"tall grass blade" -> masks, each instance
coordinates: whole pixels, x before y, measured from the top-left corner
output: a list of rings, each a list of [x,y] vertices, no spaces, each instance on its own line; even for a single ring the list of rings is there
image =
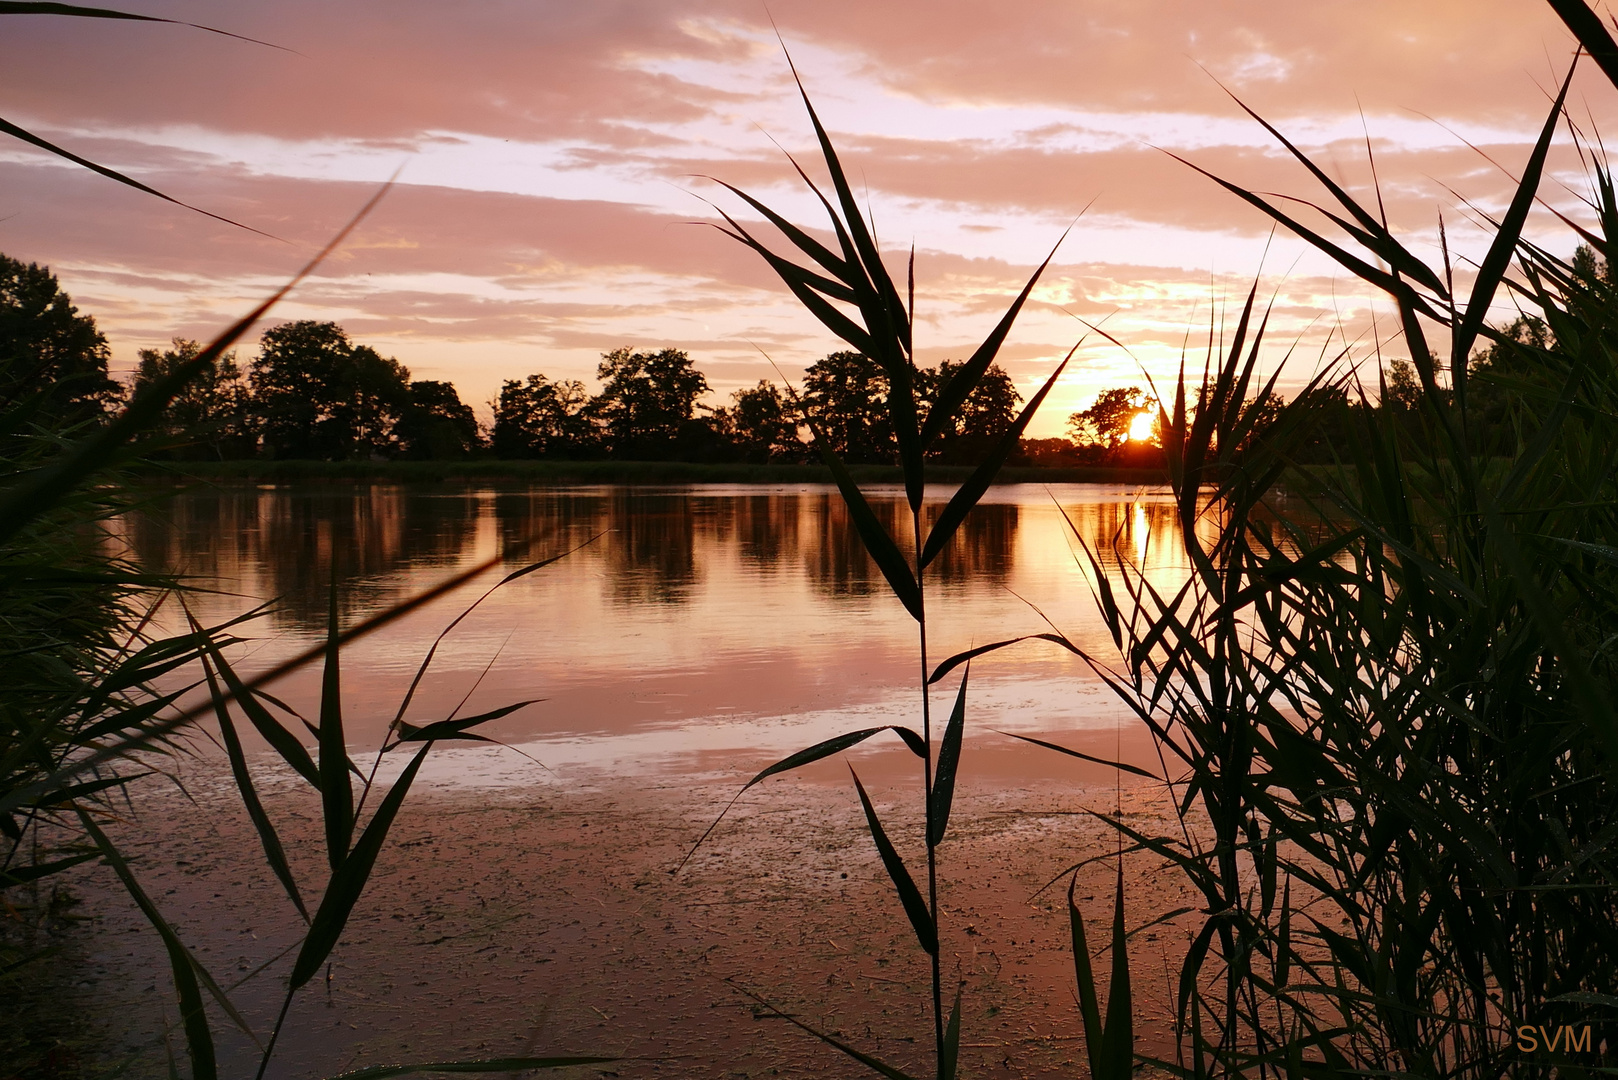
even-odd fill
[[[944,840],[950,815],[964,732],[966,698],[970,669],[969,664],[961,681],[953,708],[948,720],[938,756],[930,796],[929,831],[929,845],[935,847]]]
[[[999,732],[1000,734],[1036,745],[1072,757],[1112,768],[1151,780],[1162,782],[1164,778],[1139,767],[1113,760],[1097,757],[1050,742],[1009,732]]]
[[[301,916],[308,922],[309,915],[295,881],[278,834],[262,805],[253,782],[230,710],[210,664],[203,659],[204,671],[235,783],[251,821],[259,837],[267,862]]]
[[[75,154],[1,118],[0,131],[115,181],[172,204],[221,222],[270,239],[285,242],[274,235],[184,202],[112,169]],[[136,14],[109,9],[59,3],[0,0],[0,15],[44,15],[161,23],[190,27],[242,41],[286,51],[284,47],[204,25],[154,16]]]
[[[279,237],[185,202],[117,171],[76,154],[41,137],[7,120],[0,118],[0,132],[37,147],[110,179],[174,205],[217,221],[269,239],[286,242]]]
[[[193,959],[188,951],[136,880],[128,864],[87,812],[79,810],[79,820],[105,860],[113,869],[162,940],[170,963],[173,979],[181,1010],[193,1080],[217,1080],[218,1074],[215,1047],[205,1011]]]
[[[318,769],[313,759],[300,741],[269,713],[254,693],[245,686],[217,647],[209,645],[208,654],[230,693],[223,703],[233,700],[238,704],[260,735],[282,758],[291,768],[319,791],[321,783]]]
[[[1507,211],[1502,219],[1485,257],[1479,267],[1468,303],[1455,333],[1451,349],[1453,382],[1457,401],[1464,409],[1467,359],[1488,314],[1496,291],[1516,251],[1528,213],[1536,201],[1539,182],[1549,150],[1577,64],[1576,55],[1526,164]]]
[[[852,270],[850,264],[786,219],[746,192],[716,178],[708,177],[745,201],[763,216],[805,254],[837,277],[836,281],[814,274],[813,287],[828,295],[852,304],[858,301],[852,288],[844,283]],[[758,250],[749,237],[743,241]]]
[[[45,861],[0,872],[0,889],[9,889],[15,886],[39,879],[94,859],[100,857],[99,852],[88,852],[55,860]]]
[[[1002,436],[998,444],[978,465],[966,481],[959,487],[930,531],[919,564],[925,568],[942,551],[970,511],[979,501],[992,483],[1006,460],[1019,446],[1022,434],[1061,374],[1077,345],[1069,353]]]
[[[828,466],[848,508],[850,516],[866,549],[878,566],[894,593],[912,616],[919,621],[923,618],[921,592],[915,577],[895,542],[875,514],[846,467],[831,449],[828,442],[816,430],[815,442],[822,459]]]
[[[400,807],[432,744],[422,746],[392,786],[351,851],[334,870],[294,966],[289,982],[289,993],[294,992],[316,974],[336,945],[349,917],[363,892],[378,855]]]
[[[1358,222],[1358,227],[1312,203],[1305,203],[1325,215],[1364,246],[1379,255],[1397,271],[1412,278],[1441,296],[1449,295],[1445,285],[1427,265],[1415,258],[1389,233],[1385,223],[1370,214],[1335,181],[1277,129],[1221,83],[1221,87],[1236,104],[1288,150],[1290,154],[1314,176]]]
[[[933,684],[941,680],[957,667],[979,656],[1029,640],[1044,640],[1060,645],[1076,655],[1083,656],[1083,652],[1060,634],[1052,633],[1037,633],[1003,640],[976,647],[951,656],[938,664],[928,678],[928,683]]]
[[[238,1028],[256,1045],[262,1045],[253,1029],[207,970],[185,947],[134,875],[127,861],[85,810],[76,808],[79,820],[103,857],[162,939],[171,959],[180,958],[188,962],[189,978],[207,992]],[[196,1015],[203,1015],[198,1009]]]
[[[201,24],[149,15],[144,15],[103,8],[52,2],[30,2],[26,0],[0,0],[0,15],[10,14],[23,15],[30,14],[161,23],[192,28],[253,44],[288,52],[294,51],[282,46]]]
[[[915,1078],[899,1069],[860,1051],[830,1035],[802,1021],[797,1017],[781,1010],[765,999],[738,985],[739,991],[769,1011],[769,1015],[784,1020],[890,1080],[915,1080]]]
[[[418,668],[396,713],[392,726],[399,729],[403,724],[403,718],[431,664],[442,641],[496,591],[508,584],[535,572],[596,542],[605,533],[598,533],[582,543],[559,554],[527,564],[505,575],[470,604],[437,635]],[[495,717],[484,716],[469,722],[481,722]],[[510,711],[535,702],[530,701],[511,707]]]
[[[83,773],[109,762],[127,757],[131,752],[152,745],[194,720],[213,711],[211,701],[203,701],[149,725],[146,729],[102,746],[93,752],[75,760],[42,780],[0,792],[0,814],[13,810]],[[366,619],[342,633],[339,643],[345,645],[377,631],[423,606],[456,589],[509,559],[510,551],[495,555],[472,567],[447,579],[415,596]],[[260,689],[324,656],[328,646],[322,642],[279,663],[240,686],[243,695],[271,697]],[[319,790],[318,774],[311,759],[312,784]],[[535,539],[517,547],[524,551],[539,541]],[[239,695],[233,689],[229,698],[236,701]],[[222,657],[215,655],[214,659],[217,664]]]
[[[898,892],[903,907],[922,947],[930,956],[938,953],[938,938],[935,924],[928,906],[882,826],[860,780],[851,768],[851,772],[873,839],[883,863]]]
[[[926,748],[920,736],[911,729],[892,725],[885,725],[842,734],[790,755],[761,771],[743,785],[676,867],[669,873],[677,874],[712,833],[740,797],[748,790],[768,778],[832,756],[884,731],[894,730],[917,757],[926,758]]]
[[[1123,878],[1121,864],[1117,874],[1114,917],[1111,936],[1112,969],[1104,1032],[1099,1057],[1100,1071],[1095,1080],[1125,1080],[1132,1075],[1134,1061],[1133,1012],[1125,926]]]
[[[507,705],[469,717],[434,722],[421,726],[400,722],[398,729],[397,741],[401,743],[412,742],[459,740],[492,741],[485,737],[468,732],[470,727],[503,717],[546,699],[532,699]]]
[[[330,594],[327,643],[323,669],[318,732],[319,759],[318,764],[324,823],[330,866],[334,872],[342,865],[348,853],[353,831],[354,797],[348,774],[354,767],[347,753],[342,713],[339,640],[340,632],[337,597],[335,563]]]
[[[1053,247],[1051,252],[1037,268],[1016,299],[990,334],[967,361],[959,367],[941,389],[922,426],[920,437],[922,449],[926,450],[956,415],[992,364],[1031,292],[1070,231],[1071,225]]]
[[[938,1080],[955,1080],[958,1067],[958,1055],[960,1035],[960,1020],[961,994],[958,988],[955,998],[941,1048],[938,1066]]]
[[[777,255],[756,239],[742,226],[723,210],[718,209],[732,229],[719,229],[726,235],[744,244],[759,254],[782,279],[797,299],[831,331],[864,355],[871,356],[880,351],[872,334],[817,294],[817,290],[838,299],[857,300],[852,289],[838,283],[831,282]]]
[[[1091,1077],[1099,1080],[1102,1076],[1101,1056],[1104,1032],[1101,1020],[1093,969],[1081,912],[1075,898],[1077,873],[1070,881],[1067,898],[1070,921],[1070,935],[1081,1016]]]
[[[1582,0],[1546,0],[1614,85],[1618,87],[1618,46],[1598,15]]]

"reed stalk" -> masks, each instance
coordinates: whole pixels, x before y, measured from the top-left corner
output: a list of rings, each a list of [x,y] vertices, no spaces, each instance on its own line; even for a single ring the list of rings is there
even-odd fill
[[[863,492],[812,418],[808,420],[817,450],[838,487],[862,543],[896,597],[917,624],[921,731],[894,724],[846,733],[802,750],[760,771],[735,797],[769,777],[829,757],[887,730],[895,733],[921,762],[926,893],[915,882],[853,769],[851,773],[871,836],[920,947],[928,956],[935,1074],[938,1080],[955,1080],[960,1036],[960,994],[946,1021],[939,939],[942,909],[939,902],[937,849],[946,836],[965,726],[967,678],[961,680],[952,712],[935,749],[929,686],[927,570],[989,487],[1067,363],[1065,358],[928,526],[923,502],[929,449],[955,419],[991,364],[1050,259],[1041,264],[989,336],[943,384],[925,416],[921,415],[912,338],[914,302],[914,251],[910,254],[904,298],[886,267],[871,227],[860,211],[836,151],[799,80],[798,87],[831,182],[831,198],[792,160],[794,169],[827,212],[836,247],[829,248],[738,188],[718,182],[771,224],[811,266],[777,254],[722,208],[720,231],[761,255],[798,299],[827,328],[881,367],[887,382],[887,408],[896,439],[909,516],[911,551],[908,558],[872,509]],[[882,1075],[904,1079],[904,1072],[777,1010],[777,1014]],[[724,816],[728,806],[691,849],[693,854]]]

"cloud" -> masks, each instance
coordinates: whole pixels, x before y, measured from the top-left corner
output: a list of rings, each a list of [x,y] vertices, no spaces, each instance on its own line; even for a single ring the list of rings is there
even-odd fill
[[[481,401],[504,378],[542,368],[555,377],[590,376],[597,353],[620,344],[686,346],[722,391],[770,374],[760,348],[791,371],[837,346],[753,254],[693,220],[716,220],[694,193],[740,213],[744,206],[699,176],[721,176],[813,227],[824,218],[766,131],[820,176],[810,131],[764,12],[754,0],[642,0],[453,5],[412,0],[295,1],[221,9],[202,0],[160,0],[152,13],[218,25],[298,50],[293,54],[175,28],[10,16],[0,46],[8,115],[178,196],[286,239],[278,244],[154,201],[16,144],[0,148],[0,250],[49,263],[112,336],[120,361],[175,334],[203,338],[282,281],[408,157],[404,178],[356,235],[282,310],[281,317],[331,318]],[[1317,199],[1320,187],[1223,93],[1212,74],[1281,127],[1368,206],[1377,203],[1358,115],[1363,107],[1388,220],[1434,261],[1439,213],[1460,255],[1476,254],[1481,236],[1463,221],[1504,204],[1512,181],[1459,137],[1511,170],[1519,166],[1571,48],[1546,6],[1502,1],[1280,5],[1252,0],[1035,2],[1005,4],[782,0],[770,8],[894,259],[916,244],[923,360],[964,355],[982,336],[1068,223],[1089,207],[1059,252],[1003,356],[1026,386],[1099,319],[1154,371],[1176,365],[1186,333],[1264,266],[1278,342],[1369,338],[1374,301],[1361,286],[1254,210],[1154,145],[1241,185]],[[1052,406],[1061,409],[1138,362],[1093,338]],[[1559,145],[1552,166],[1576,191],[1583,180],[1571,148]],[[1612,99],[1594,74],[1580,89],[1598,115]],[[1288,203],[1310,225],[1331,226],[1307,207]],[[1438,116],[1456,135],[1408,110]]]

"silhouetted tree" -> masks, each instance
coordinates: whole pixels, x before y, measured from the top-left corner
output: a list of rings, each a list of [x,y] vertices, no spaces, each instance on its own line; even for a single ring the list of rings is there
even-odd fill
[[[224,354],[191,379],[169,407],[159,433],[174,445],[163,453],[182,459],[238,459],[253,456],[257,442],[256,421],[251,410],[251,394],[246,380],[236,362],[234,351]],[[143,349],[138,351],[139,365],[132,382],[135,393],[173,372],[177,367],[195,360],[203,347],[196,341],[174,337],[169,350]]]
[[[1385,373],[1385,391],[1381,404],[1408,411],[1413,411],[1419,408],[1424,392],[1414,366],[1408,360],[1396,358],[1388,362]]]
[[[91,316],[79,314],[48,268],[0,255],[0,408],[38,396],[36,417],[48,423],[85,421],[101,417],[120,400],[123,388],[106,373],[110,349]]]
[[[270,329],[261,337],[261,353],[252,370],[254,406],[260,417],[264,445],[275,457],[338,460],[390,455],[396,448],[394,430],[409,402],[409,371],[394,359],[382,357],[369,346],[354,346],[340,326],[333,322],[298,321]]]
[[[590,418],[584,413],[589,401],[583,382],[575,380],[552,382],[537,372],[524,381],[506,380],[496,404],[492,443],[497,458],[524,459],[553,457],[574,458],[590,456],[596,442]]]
[[[741,459],[748,462],[793,461],[803,460],[807,448],[798,435],[799,423],[795,406],[776,384],[762,380],[754,387],[741,389],[732,393],[732,406],[714,410],[712,420],[716,429],[731,441]]]
[[[952,424],[943,430],[929,452],[931,457],[943,463],[975,463],[983,458],[1015,422],[1021,397],[1007,372],[997,364],[991,364],[966,399]],[[924,406],[930,408],[945,384],[963,365],[961,361],[944,360],[938,367],[918,370],[917,387]]]
[[[859,463],[892,462],[897,454],[886,399],[889,384],[885,374],[874,360],[852,351],[833,352],[806,370],[801,398],[805,413],[830,448],[846,461]]]
[[[624,347],[605,354],[597,371],[604,388],[590,403],[586,413],[599,424],[608,452],[617,458],[657,460],[673,456],[684,428],[688,439],[695,435],[690,426],[695,419],[697,398],[710,390],[704,376],[694,368],[685,351],[666,348],[654,353],[636,353]]]
[[[1296,452],[1297,460],[1312,463],[1326,463],[1352,459],[1346,443],[1355,427],[1351,422],[1356,411],[1367,407],[1360,401],[1350,399],[1347,387],[1341,384],[1324,384],[1300,393],[1298,404],[1309,419],[1307,430],[1300,436]]]
[[[1090,407],[1070,415],[1067,426],[1070,435],[1076,443],[1098,445],[1108,450],[1116,450],[1126,442],[1135,416],[1147,408],[1151,400],[1139,387],[1112,388],[1099,394]]]
[[[462,402],[453,384],[445,381],[418,380],[409,383],[407,403],[394,431],[403,457],[415,460],[451,460],[467,457],[481,447],[481,439],[478,423],[472,409]]]

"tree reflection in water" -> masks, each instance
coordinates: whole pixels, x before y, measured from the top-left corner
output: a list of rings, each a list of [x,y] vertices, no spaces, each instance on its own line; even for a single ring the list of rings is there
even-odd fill
[[[469,552],[481,512],[477,493],[466,489],[414,490],[393,485],[328,485],[289,487],[211,487],[186,491],[131,517],[127,532],[134,555],[143,565],[168,569],[209,585],[277,603],[269,618],[277,628],[316,631],[324,626],[333,571],[342,585],[341,604],[344,621],[370,614],[405,597],[405,570],[456,566]]]
[[[798,576],[814,594],[833,599],[883,595],[885,587],[854,532],[842,501],[830,487],[524,488],[322,484],[185,490],[130,518],[126,532],[135,557],[145,566],[172,569],[244,597],[278,601],[272,618],[275,628],[320,632],[334,568],[342,588],[344,619],[360,618],[459,565],[536,539],[549,550],[571,547],[599,533],[602,539],[574,558],[569,573],[598,580],[603,601],[615,606],[682,606],[715,575]],[[936,581],[948,591],[1007,584],[1016,571],[1020,532],[1029,513],[1052,498],[1042,490],[982,503],[935,562]],[[1159,499],[1115,491],[1103,498],[1059,499],[1074,526],[1107,565],[1121,557],[1141,562],[1178,552],[1173,508]],[[906,548],[909,539],[901,534],[902,492],[872,499],[873,510]]]

